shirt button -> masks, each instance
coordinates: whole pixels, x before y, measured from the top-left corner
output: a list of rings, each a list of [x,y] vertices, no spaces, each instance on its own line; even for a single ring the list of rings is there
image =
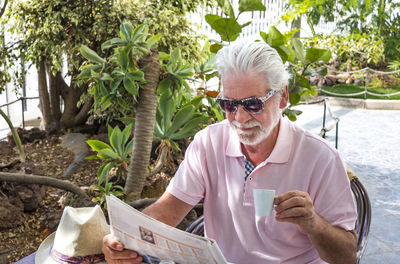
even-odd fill
[[[252,179],[252,177],[249,177],[250,182]]]

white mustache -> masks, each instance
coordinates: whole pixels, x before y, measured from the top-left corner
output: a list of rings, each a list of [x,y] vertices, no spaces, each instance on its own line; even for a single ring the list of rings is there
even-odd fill
[[[259,127],[257,128],[262,128],[262,124],[255,120],[250,120],[245,123],[242,124],[235,120],[234,119],[231,123],[234,128],[237,129],[241,130],[242,129],[254,128]]]

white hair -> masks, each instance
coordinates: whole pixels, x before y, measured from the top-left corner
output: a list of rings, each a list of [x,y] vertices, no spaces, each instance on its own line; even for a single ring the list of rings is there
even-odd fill
[[[222,78],[228,74],[233,73],[255,73],[265,77],[269,88],[276,91],[280,91],[284,89],[284,87],[288,85],[289,74],[286,70],[280,57],[277,51],[264,42],[259,42],[239,41],[224,47],[218,51],[215,62],[218,71]]]

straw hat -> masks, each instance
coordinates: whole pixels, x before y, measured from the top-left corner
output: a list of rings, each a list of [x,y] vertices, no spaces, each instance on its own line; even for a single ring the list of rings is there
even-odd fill
[[[45,239],[40,245],[35,258],[35,263],[46,264],[73,263],[106,263],[102,251],[102,240],[105,235],[110,233],[110,229],[106,222],[105,217],[99,205],[93,207],[87,207],[79,208],[65,207],[59,224],[57,230]]]

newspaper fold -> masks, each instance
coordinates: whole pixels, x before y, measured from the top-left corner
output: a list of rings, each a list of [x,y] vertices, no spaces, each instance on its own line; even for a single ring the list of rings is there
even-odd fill
[[[170,226],[156,220],[144,214],[125,203],[116,197],[111,195],[106,197],[107,205],[111,228],[111,233],[115,236],[124,244],[125,248],[137,251],[143,258],[145,263],[171,263],[173,262],[181,264],[190,263],[190,264],[197,263],[201,264],[212,263],[227,263],[218,246],[214,240],[189,233]]]

